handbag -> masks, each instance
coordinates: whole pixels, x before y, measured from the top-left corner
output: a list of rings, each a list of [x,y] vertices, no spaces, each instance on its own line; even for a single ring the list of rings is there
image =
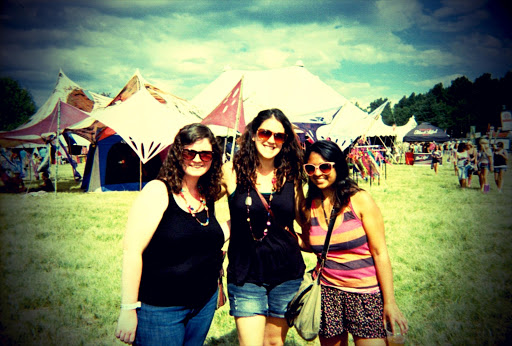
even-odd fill
[[[300,286],[298,291],[294,297],[288,304],[285,316],[289,327],[294,327],[299,335],[306,341],[312,341],[317,337],[320,329],[321,313],[321,286],[320,281],[321,273],[325,264],[327,254],[329,247],[330,239],[336,218],[336,212],[333,208],[321,256],[319,260],[320,263],[317,277],[313,279],[314,268],[306,273]]]
[[[221,266],[220,273],[218,280],[218,295],[217,300],[216,309],[218,309],[223,306],[224,306],[227,301],[227,298],[224,287],[223,282],[224,270]],[[222,256],[223,260],[222,261],[223,263],[226,255],[226,251],[223,251]]]

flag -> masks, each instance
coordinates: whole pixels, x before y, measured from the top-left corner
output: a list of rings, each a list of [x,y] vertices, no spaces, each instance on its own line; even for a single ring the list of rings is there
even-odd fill
[[[243,76],[242,78],[231,91],[213,111],[208,116],[203,119],[201,123],[205,125],[214,125],[223,126],[231,129],[235,128],[238,116],[238,126],[237,130],[241,133],[243,133],[245,126],[242,93],[242,86]]]

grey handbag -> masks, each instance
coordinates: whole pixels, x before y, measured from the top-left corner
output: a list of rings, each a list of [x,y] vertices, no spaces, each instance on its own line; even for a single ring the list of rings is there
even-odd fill
[[[320,260],[320,265],[317,277],[314,280],[312,275],[315,269],[306,272],[300,287],[293,299],[288,304],[285,316],[289,327],[295,327],[296,331],[304,340],[309,341],[314,340],[318,335],[320,329],[321,313],[321,286],[320,281],[321,273],[325,263],[333,227],[336,219],[336,214],[333,208],[321,256]]]

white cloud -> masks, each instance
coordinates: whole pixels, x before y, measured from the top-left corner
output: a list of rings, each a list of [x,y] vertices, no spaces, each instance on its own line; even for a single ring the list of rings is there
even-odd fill
[[[446,88],[450,86],[452,81],[458,78],[464,76],[461,74],[449,74],[451,75],[440,76],[433,78],[421,80],[415,80],[417,81],[411,80],[406,83],[422,88],[426,91],[430,90],[433,86],[437,84],[442,83],[444,88]],[[425,93],[423,92],[418,92],[421,93]]]

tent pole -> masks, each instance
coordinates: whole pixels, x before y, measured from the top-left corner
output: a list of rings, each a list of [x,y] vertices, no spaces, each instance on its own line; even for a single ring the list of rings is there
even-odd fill
[[[235,124],[233,140],[231,151],[230,159],[232,160],[236,143],[236,136],[238,131],[238,127],[241,109],[243,100],[242,97],[243,84],[244,76],[242,76],[241,81],[239,96],[239,101],[237,107],[236,119]]]
[[[142,162],[139,157],[139,191],[143,190],[142,189]]]
[[[56,159],[55,180],[55,195],[57,195],[58,185],[58,165],[59,167],[58,158],[58,154],[60,149],[59,142],[60,125],[61,115],[61,101],[59,97],[58,104],[58,113],[57,122],[56,143]],[[50,147],[50,165],[51,163],[51,145]]]
[[[229,127],[227,127],[226,135],[223,146],[223,157],[225,157],[227,162],[226,152],[227,144],[227,143],[229,136]]]

